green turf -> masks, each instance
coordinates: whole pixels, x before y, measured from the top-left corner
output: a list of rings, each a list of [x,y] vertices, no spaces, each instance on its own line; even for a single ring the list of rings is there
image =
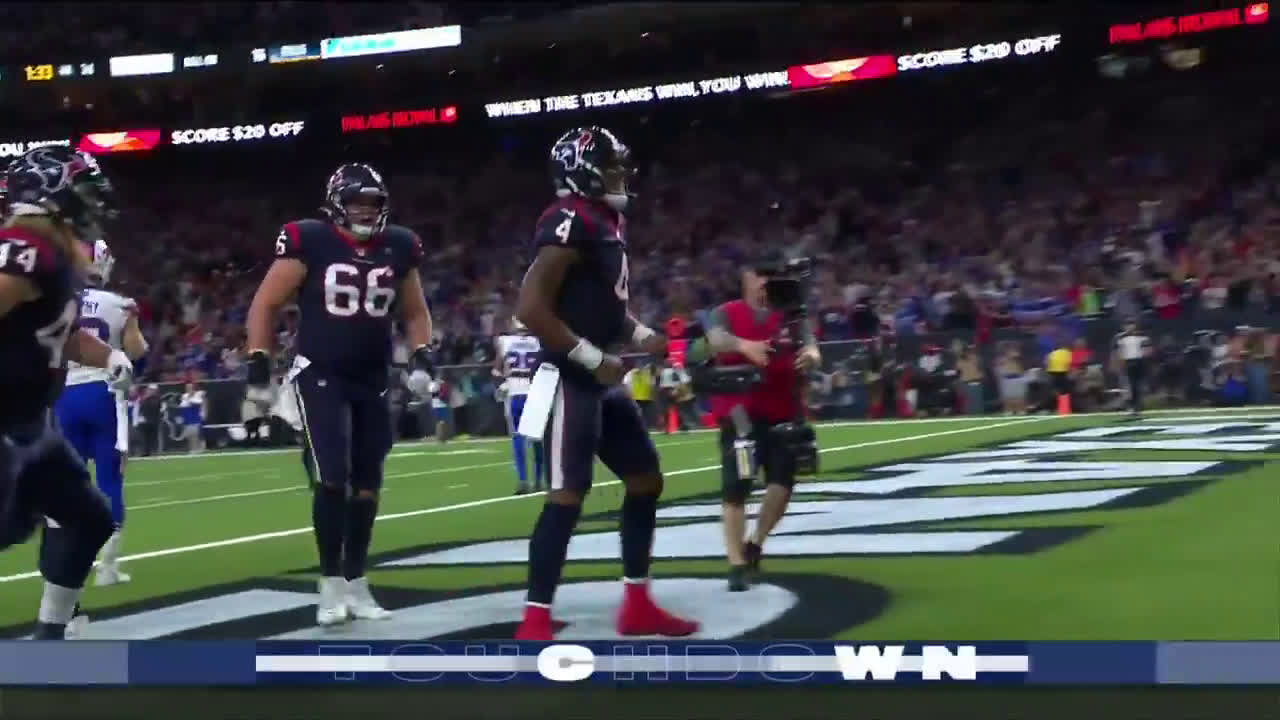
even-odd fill
[[[874,620],[837,633],[846,638],[1072,639],[1280,639],[1280,488],[1275,477],[1280,454],[1164,451],[1104,451],[1076,457],[1113,460],[1243,460],[1253,465],[1225,465],[1226,471],[1192,478],[1203,487],[1152,506],[923,523],[918,529],[1009,529],[1092,526],[1087,534],[1034,553],[907,556],[766,557],[766,571],[851,578],[885,587],[892,599]],[[111,616],[112,607],[254,578],[307,577],[316,560],[309,528],[311,504],[296,452],[277,454],[225,454],[133,461],[127,469],[129,510],[125,551],[134,582],[109,588],[87,588],[83,602],[93,616]],[[502,440],[398,446],[388,461],[381,515],[433,511],[378,522],[373,554],[416,547],[526,536],[541,505],[534,497],[511,497],[515,477],[508,464],[509,444]],[[937,423],[882,423],[823,427],[823,480],[869,479],[868,467],[931,457],[1118,421],[1118,417],[1020,418],[997,417]],[[656,437],[668,479],[665,500],[676,502],[714,493],[719,479],[713,433]],[[523,564],[450,566],[371,571],[375,586],[455,591],[523,582]],[[36,542],[0,554],[0,627],[29,622],[39,597],[39,578],[16,577],[33,572]],[[1188,480],[1133,480],[952,486],[927,492],[931,496],[987,496],[1184,483]],[[600,466],[579,532],[613,530],[614,522],[588,516],[617,508],[622,491]],[[656,577],[721,574],[722,559],[657,561]],[[565,579],[618,577],[617,562],[570,562]],[[191,546],[284,531],[292,534],[202,549]]]

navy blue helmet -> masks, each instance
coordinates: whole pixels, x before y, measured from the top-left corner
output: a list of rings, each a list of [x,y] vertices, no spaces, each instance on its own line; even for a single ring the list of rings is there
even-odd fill
[[[5,200],[8,212],[14,215],[42,215],[54,218],[68,225],[80,240],[92,241],[102,237],[104,221],[116,216],[114,189],[92,156],[77,149],[60,146],[42,146],[28,151],[14,160],[5,171]]]
[[[624,210],[631,195],[627,186],[634,173],[630,150],[613,132],[598,126],[577,128],[568,131],[555,142],[550,152],[550,170],[553,183],[558,195],[565,196],[572,194],[603,201],[618,211]]]
[[[387,187],[379,173],[370,166],[362,163],[348,163],[337,168],[328,180],[325,200],[321,210],[333,223],[350,231],[355,235],[366,238],[381,232],[386,226],[390,211],[390,199]]]

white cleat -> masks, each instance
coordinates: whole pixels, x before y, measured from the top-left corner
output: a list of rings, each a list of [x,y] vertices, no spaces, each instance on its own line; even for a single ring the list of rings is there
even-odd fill
[[[132,578],[129,574],[122,572],[117,564],[111,563],[112,564],[101,563],[97,569],[95,579],[95,585],[100,587],[126,583],[130,582]]]
[[[64,637],[68,640],[82,639],[89,624],[89,616],[82,614],[74,616],[66,625]]]
[[[358,619],[383,620],[391,618],[391,612],[381,607],[373,597],[370,591],[367,578],[363,577],[347,581],[346,596],[345,602],[351,616]]]
[[[321,577],[319,581],[319,599],[317,609],[317,624],[323,626],[330,626],[346,622],[349,618],[346,604],[344,602],[344,596],[346,592],[346,580],[341,577]]]

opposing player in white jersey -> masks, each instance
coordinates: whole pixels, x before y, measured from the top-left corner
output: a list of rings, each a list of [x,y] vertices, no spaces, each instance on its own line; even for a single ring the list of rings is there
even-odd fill
[[[125,515],[123,492],[123,470],[128,451],[129,429],[126,398],[123,393],[109,388],[107,370],[69,363],[65,388],[55,406],[58,422],[66,438],[86,462],[93,460],[96,484],[109,501],[116,531],[102,548],[96,576],[96,585],[109,585],[128,581],[130,577],[120,571],[118,561],[121,545],[121,531]],[[122,350],[132,360],[136,360],[146,352],[147,344],[139,328],[134,301],[104,289],[115,261],[105,241],[97,239],[91,249],[92,261],[87,277],[90,286],[81,292],[78,327],[94,334],[112,348]]]
[[[510,333],[497,337],[493,376],[503,379],[498,388],[498,398],[503,402],[506,417],[513,444],[513,456],[517,474],[516,494],[525,494],[531,489],[527,474],[526,449],[529,440],[516,434],[531,379],[537,366],[540,343],[518,320],[513,319]],[[544,490],[543,471],[543,451],[541,443],[533,442],[534,466],[534,490]]]

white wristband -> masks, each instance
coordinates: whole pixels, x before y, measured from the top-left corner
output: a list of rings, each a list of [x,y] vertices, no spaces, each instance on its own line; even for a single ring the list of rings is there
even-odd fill
[[[636,323],[632,337],[632,342],[638,345],[641,344],[649,338],[655,335],[657,333],[650,328],[639,323]]]
[[[580,339],[576,346],[568,353],[569,359],[577,363],[589,371],[593,371],[601,365],[603,361],[604,353],[597,347],[585,339]]]

